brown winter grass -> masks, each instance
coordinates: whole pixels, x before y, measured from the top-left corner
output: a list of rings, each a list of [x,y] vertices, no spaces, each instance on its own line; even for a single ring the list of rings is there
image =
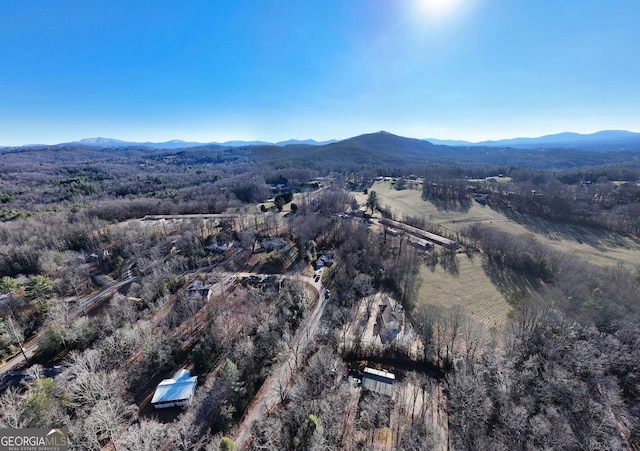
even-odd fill
[[[380,204],[389,207],[400,220],[404,216],[421,216],[431,223],[438,224],[446,230],[455,232],[475,223],[480,223],[502,231],[514,234],[533,234],[538,241],[554,249],[568,253],[585,261],[603,266],[622,264],[630,267],[640,262],[640,239],[598,229],[577,225],[557,223],[539,218],[526,217],[514,213],[509,217],[503,213],[481,205],[473,201],[467,211],[440,210],[430,202],[422,200],[420,190],[394,190],[388,182],[376,182],[371,189],[376,191]],[[366,200],[366,196],[359,194],[358,200],[362,205]]]
[[[464,254],[457,254],[457,274],[453,274],[439,264],[432,268],[425,265],[421,266],[419,276],[421,280],[416,303],[416,307],[423,305],[434,305],[445,308],[460,305],[467,314],[488,328],[502,329],[506,324],[511,307],[483,269],[481,256],[475,254],[471,259]]]

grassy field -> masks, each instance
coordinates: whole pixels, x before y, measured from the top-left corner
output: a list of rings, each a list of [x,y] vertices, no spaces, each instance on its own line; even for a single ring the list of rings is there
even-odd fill
[[[447,308],[452,306],[459,305],[463,307],[466,313],[488,328],[502,329],[506,324],[511,307],[484,271],[481,256],[475,256],[471,259],[464,254],[457,254],[457,274],[453,274],[438,264],[433,270],[423,264],[420,270],[421,283],[415,306],[431,304]]]
[[[511,217],[472,201],[468,209],[446,210],[438,209],[433,203],[422,200],[420,190],[394,190],[388,182],[376,182],[371,189],[376,191],[381,205],[390,207],[397,217],[422,215],[431,223],[439,224],[446,230],[457,231],[473,223],[482,223],[513,234],[534,234],[539,241],[555,249],[570,253],[576,257],[598,265],[614,265],[621,263],[631,266],[640,262],[640,239],[628,237],[614,233],[582,226],[556,223],[537,218],[524,217],[516,214]],[[362,205],[366,200],[366,196],[358,194],[357,199]]]

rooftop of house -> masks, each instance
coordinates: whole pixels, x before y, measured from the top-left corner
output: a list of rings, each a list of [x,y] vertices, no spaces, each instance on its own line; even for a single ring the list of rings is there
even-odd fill
[[[189,399],[193,394],[198,381],[196,376],[190,376],[190,370],[185,369],[181,369],[174,374],[173,378],[163,380],[157,387],[151,402],[152,404]]]
[[[204,285],[203,281],[199,280],[195,280],[188,286],[188,290],[193,291],[197,291],[201,290],[208,289],[211,287]]]

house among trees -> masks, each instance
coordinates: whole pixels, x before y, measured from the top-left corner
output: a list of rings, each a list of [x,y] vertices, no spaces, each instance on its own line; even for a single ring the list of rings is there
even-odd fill
[[[405,313],[404,308],[389,296],[385,296],[383,302],[379,306],[378,313],[374,330],[380,337],[381,343],[388,343],[394,340],[403,330],[405,323]]]
[[[111,253],[108,249],[103,249],[95,253],[89,254],[85,256],[85,262],[87,263],[98,262],[102,261],[108,257],[109,257]]]
[[[331,254],[323,254],[316,260],[315,267],[317,269],[319,269],[323,267],[330,267],[334,264],[333,255]]]
[[[184,369],[179,369],[171,379],[165,379],[158,385],[150,403],[157,409],[173,407],[181,407],[186,406],[194,395],[197,383],[197,376],[190,376],[190,370]]]
[[[230,243],[222,244],[213,244],[206,246],[207,249],[213,252],[220,253],[224,253],[231,249],[233,246],[233,242],[228,242]]]
[[[362,374],[362,389],[384,395],[391,396],[393,395],[393,386],[395,379],[395,374],[391,373],[386,370],[378,370],[366,367]]]
[[[211,295],[211,290],[209,286],[205,286],[201,280],[196,280],[191,283],[187,289],[186,298],[190,300],[195,300],[203,298],[208,302]]]
[[[288,245],[287,241],[282,238],[276,238],[274,239],[264,239],[261,244],[262,248],[267,252],[277,250],[281,250],[287,247]]]
[[[263,275],[251,275],[251,276],[243,278],[241,282],[243,287],[252,287],[261,289],[264,292],[271,290],[274,291],[279,292],[282,285],[282,278],[272,275],[267,276]]]

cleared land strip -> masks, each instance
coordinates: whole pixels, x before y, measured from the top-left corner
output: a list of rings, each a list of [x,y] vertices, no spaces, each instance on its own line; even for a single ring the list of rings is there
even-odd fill
[[[300,364],[299,357],[304,354],[304,350],[314,337],[317,331],[322,316],[329,299],[324,296],[324,287],[319,285],[319,298],[313,311],[302,325],[298,329],[288,348],[287,352],[283,359],[273,370],[264,382],[232,435],[235,437],[236,447],[240,450],[245,450],[250,443],[252,425],[257,421],[267,416],[280,402],[280,396],[281,388],[289,385],[294,371]]]

